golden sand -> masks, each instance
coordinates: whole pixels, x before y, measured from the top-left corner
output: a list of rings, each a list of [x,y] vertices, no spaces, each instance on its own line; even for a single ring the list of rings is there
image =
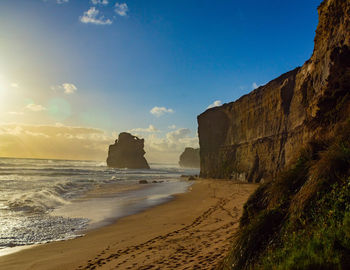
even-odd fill
[[[16,253],[0,257],[0,269],[31,269],[35,270],[46,269],[185,269],[213,269],[228,252],[241,215],[243,205],[251,193],[256,189],[257,185],[239,183],[221,180],[198,180],[191,187],[189,192],[177,195],[175,199],[167,203],[152,208],[137,214],[122,218],[114,224],[88,232],[85,236],[71,240],[39,245],[29,249],[25,249]]]

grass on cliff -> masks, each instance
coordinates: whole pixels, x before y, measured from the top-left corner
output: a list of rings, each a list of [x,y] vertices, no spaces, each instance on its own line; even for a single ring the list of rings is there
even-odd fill
[[[348,121],[335,129],[333,138],[325,140],[312,142],[302,151],[299,157],[289,169],[285,171],[275,180],[260,186],[245,204],[238,235],[230,253],[221,266],[222,269],[350,269],[350,122]]]
[[[265,255],[260,259],[260,268],[265,269],[350,269],[350,178],[348,178],[345,185],[339,184],[334,184],[330,191],[320,196],[320,199],[315,201],[309,212],[311,221],[298,229],[294,230],[290,227],[293,224],[287,224],[287,228],[284,228],[281,232],[280,241],[280,245],[267,251]]]

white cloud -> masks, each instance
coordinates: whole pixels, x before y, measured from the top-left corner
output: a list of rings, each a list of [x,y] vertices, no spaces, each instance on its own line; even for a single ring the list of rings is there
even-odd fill
[[[118,1],[115,5],[115,12],[119,15],[123,17],[128,15],[127,14],[127,13],[129,9],[128,8],[127,4],[125,3],[118,3]]]
[[[109,19],[105,19],[104,16],[99,16],[99,10],[98,10],[94,7],[90,7],[90,9],[89,10],[84,12],[83,16],[80,17],[80,21],[83,23],[90,23],[98,25],[108,25],[112,24],[112,21]]]
[[[150,133],[159,132],[159,130],[152,125],[148,125],[150,126],[147,128],[137,128],[129,130],[128,132],[145,132]]]
[[[170,132],[166,134],[166,138],[171,142],[176,142],[190,134],[192,132],[189,129],[185,128],[181,128],[175,131]]]
[[[91,0],[91,3],[94,5],[108,5],[109,1],[107,0]]]
[[[56,127],[63,127],[65,125],[61,124],[63,123],[57,122],[55,124]]]
[[[186,147],[192,147],[199,148],[198,137],[196,136],[191,137],[191,131],[186,128],[181,128],[174,131],[168,132],[165,137],[159,137],[155,134],[151,134],[145,138],[145,144],[146,158],[154,162],[168,162],[177,163],[180,155]]]
[[[12,157],[45,158],[76,159],[94,159],[105,160],[108,152],[108,147],[114,140],[109,134],[102,130],[93,128],[79,127],[75,127],[60,125],[42,126],[18,124],[6,124],[0,126],[0,152],[4,155]]]
[[[51,85],[51,89],[55,91],[60,90],[64,90],[62,91],[66,94],[71,94],[75,93],[78,89],[74,84],[70,83],[63,83],[62,85],[52,86]]]
[[[62,86],[64,90],[64,93],[67,94],[72,94],[77,91],[77,87],[73,84],[69,83],[63,83]]]
[[[7,113],[7,114],[14,115],[21,115],[25,114],[22,112],[10,111],[8,112]]]
[[[176,129],[176,125],[173,124],[173,125],[168,126],[169,129]]]
[[[162,107],[154,106],[156,107],[153,107],[150,111],[150,113],[156,116],[157,117],[159,117],[167,113],[174,113],[174,110],[170,108]]]
[[[12,83],[9,85],[13,88],[19,88],[19,84],[17,83]]]
[[[20,135],[23,131],[23,128],[21,126],[9,125],[5,125],[0,127],[0,135],[12,135],[16,136]]]
[[[23,132],[27,135],[33,136],[36,137],[41,137],[48,138],[51,136],[49,136],[44,133],[38,132],[34,132],[27,130],[26,130]]]
[[[255,82],[253,82],[252,86],[253,90],[259,87],[259,85]]]
[[[28,104],[25,108],[29,110],[34,112],[38,112],[48,110],[43,106],[38,104],[30,103],[32,104]]]
[[[118,138],[119,133],[116,131],[112,131],[111,135],[112,133],[112,138],[116,139],[117,138]]]
[[[217,100],[215,101],[206,108],[209,109],[215,107],[223,105],[221,104],[223,103],[219,100]]]
[[[70,1],[68,0],[57,0],[57,2],[56,0],[57,4],[62,4],[67,3]]]

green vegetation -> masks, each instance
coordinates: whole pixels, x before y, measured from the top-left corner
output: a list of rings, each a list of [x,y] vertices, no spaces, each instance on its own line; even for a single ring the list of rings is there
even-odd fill
[[[345,184],[334,184],[330,192],[319,195],[320,199],[313,202],[312,207],[309,211],[310,215],[307,220],[301,218],[301,222],[307,225],[295,230],[292,229],[291,223],[287,224],[290,226],[281,231],[280,246],[275,248],[270,249],[262,259],[261,268],[266,269],[350,269],[350,178],[348,178]]]
[[[222,264],[221,269],[350,269],[350,122],[345,120],[345,124],[338,124],[334,131],[334,135],[330,138],[312,142],[303,150],[293,166],[279,175],[276,179],[259,187],[246,203],[240,223],[240,229],[231,252]]]

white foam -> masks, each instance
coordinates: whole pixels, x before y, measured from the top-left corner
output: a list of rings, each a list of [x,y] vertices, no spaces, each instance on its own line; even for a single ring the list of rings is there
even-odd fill
[[[107,168],[104,162],[49,160],[19,159],[10,159],[0,158],[0,248],[5,247],[20,246],[68,239],[76,236],[88,226],[89,218],[93,221],[89,225],[101,226],[123,216],[130,215],[168,200],[172,194],[185,191],[189,183],[179,184],[178,180],[181,174],[192,174],[175,166],[151,164],[151,170],[122,170]],[[89,198],[83,202],[82,195],[95,187],[112,184],[137,184],[141,180],[145,180],[151,183],[154,179],[160,183],[145,185],[138,190],[124,192],[120,194],[102,194],[93,200]],[[57,209],[64,210],[57,217],[50,214]]]

